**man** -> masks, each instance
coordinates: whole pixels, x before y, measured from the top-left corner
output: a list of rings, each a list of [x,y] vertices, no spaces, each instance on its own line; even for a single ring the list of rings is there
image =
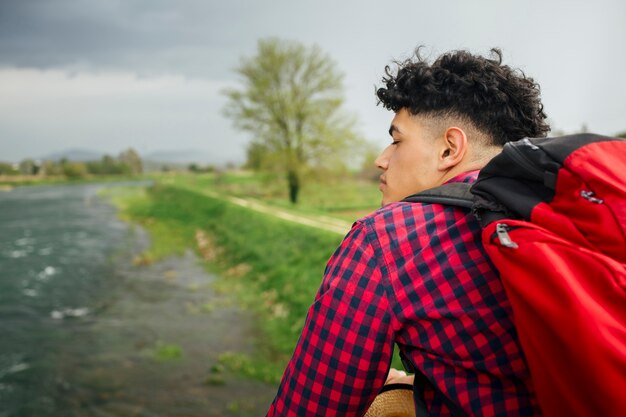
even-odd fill
[[[473,416],[530,416],[539,414],[525,363],[511,318],[511,309],[497,275],[480,243],[480,226],[467,209],[450,206],[401,202],[406,196],[449,182],[473,182],[481,168],[509,141],[545,135],[548,130],[537,84],[525,75],[502,64],[501,51],[493,49],[491,59],[460,51],[444,54],[430,64],[417,53],[415,58],[399,64],[395,74],[387,66],[384,86],[376,92],[382,106],[395,112],[389,131],[392,142],[375,161],[381,171],[382,209],[356,222],[327,264],[322,285],[308,313],[305,325],[268,416],[362,416],[387,379],[395,342],[427,382],[415,393],[416,403],[432,416],[448,416],[453,408]]]

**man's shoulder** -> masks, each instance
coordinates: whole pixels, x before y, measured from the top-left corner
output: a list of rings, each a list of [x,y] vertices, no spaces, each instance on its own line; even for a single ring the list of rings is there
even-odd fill
[[[405,202],[393,202],[395,203],[388,204],[365,216],[356,221],[356,223],[360,223],[368,225],[372,225],[380,223],[386,223],[394,221],[394,219],[397,219],[397,215],[408,208],[414,205],[413,203]]]
[[[405,202],[394,202],[383,207],[356,221],[354,227],[361,227],[369,236],[375,236],[379,239],[383,236],[391,236],[399,234],[403,234],[401,230],[423,226],[428,218],[431,217],[428,213],[442,208],[434,208],[429,205],[419,203]]]

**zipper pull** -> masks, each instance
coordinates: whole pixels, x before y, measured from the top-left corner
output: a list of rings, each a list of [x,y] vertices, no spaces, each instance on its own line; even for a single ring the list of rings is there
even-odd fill
[[[496,226],[496,233],[501,244],[503,246],[514,249],[518,248],[518,245],[510,239],[508,232],[509,228],[506,224],[502,223],[498,223]]]
[[[597,204],[603,204],[605,200],[595,197],[595,193],[591,191],[586,191],[584,190],[580,192],[581,196],[591,202]]]

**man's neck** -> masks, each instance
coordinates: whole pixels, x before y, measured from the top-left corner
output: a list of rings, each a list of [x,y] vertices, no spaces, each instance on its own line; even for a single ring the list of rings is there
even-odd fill
[[[445,183],[458,176],[465,173],[482,169],[490,160],[502,151],[502,146],[495,146],[481,147],[477,152],[476,150],[468,152],[468,153],[462,162],[456,165],[442,175],[441,180],[441,184]]]

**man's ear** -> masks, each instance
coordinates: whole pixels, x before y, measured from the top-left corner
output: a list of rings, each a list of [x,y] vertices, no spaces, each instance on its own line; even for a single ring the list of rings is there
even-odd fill
[[[468,150],[468,142],[466,134],[461,128],[455,127],[448,127],[444,133],[443,141],[441,150],[439,154],[438,167],[441,170],[448,170],[455,167],[462,162]]]

